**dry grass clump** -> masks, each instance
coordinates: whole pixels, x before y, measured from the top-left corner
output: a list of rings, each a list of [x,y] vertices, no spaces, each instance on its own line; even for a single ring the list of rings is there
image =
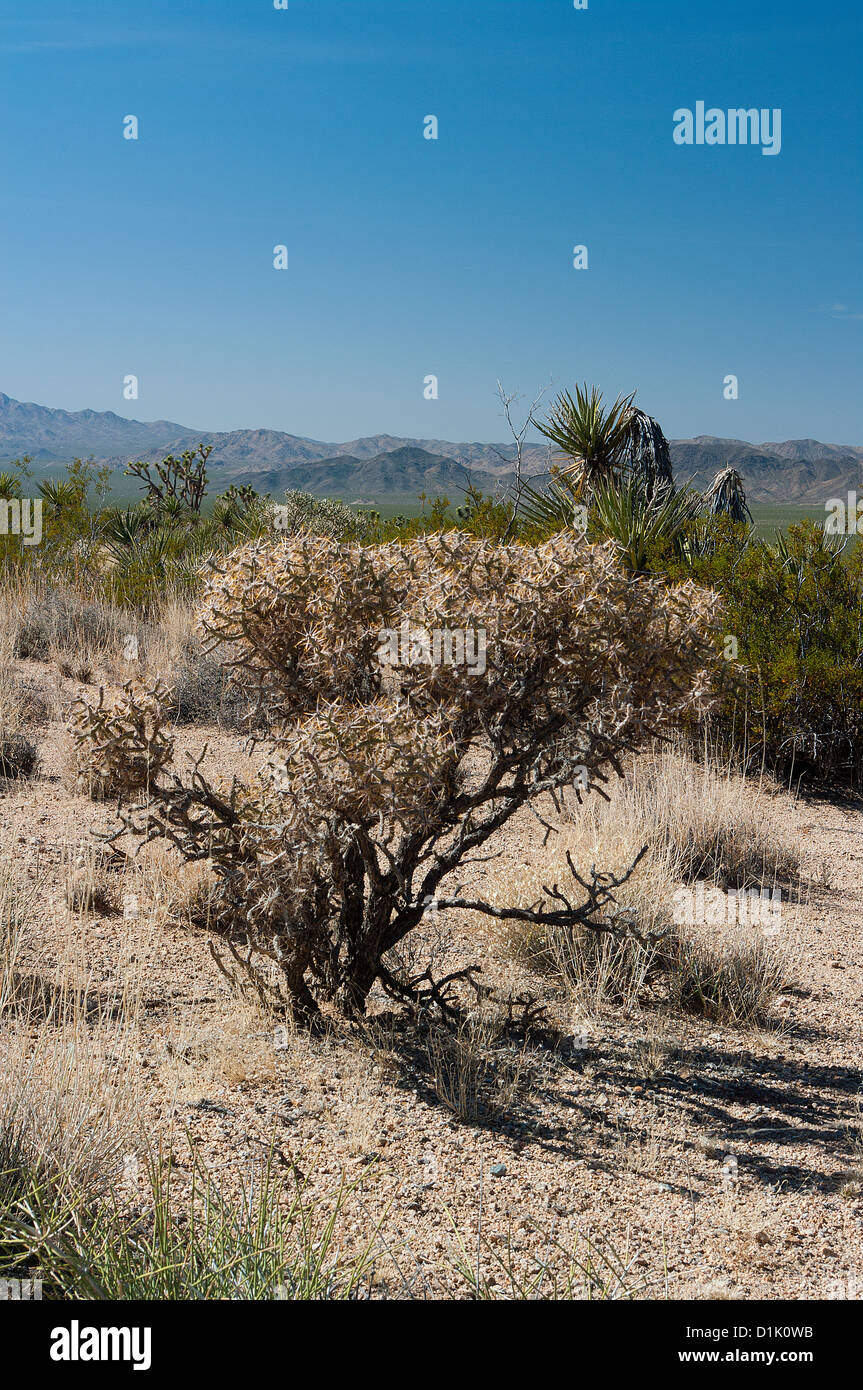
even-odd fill
[[[618,937],[582,928],[522,928],[520,924],[510,929],[509,944],[516,957],[543,973],[550,973],[563,980],[587,1015],[601,1014],[609,1005],[621,1006],[628,1010],[636,1005],[647,982],[654,977],[661,964],[661,957],[658,946],[648,945],[626,936]]]
[[[80,871],[70,877],[65,886],[65,900],[70,910],[82,913],[93,913],[105,915],[115,911],[115,904],[113,899],[101,885],[97,884],[84,872]]]
[[[177,661],[166,668],[172,670],[170,716],[176,723],[206,723],[229,729],[242,729],[248,727],[247,703],[233,684],[223,662],[212,655],[203,651],[199,639],[191,635],[178,655]]]
[[[4,587],[5,615],[0,621],[0,663],[22,658],[50,662],[62,677],[87,685],[101,679],[121,685],[134,678],[152,684],[159,678],[171,680],[170,718],[177,723],[200,722],[228,728],[246,728],[248,721],[248,702],[231,680],[223,659],[208,654],[195,628],[190,604],[168,596],[158,615],[145,623],[137,614],[101,600],[87,598],[72,589],[7,583]],[[3,702],[3,675],[0,671],[0,706]]]
[[[21,714],[21,691],[13,669],[14,654],[12,646],[12,638],[8,628],[0,631],[0,731],[5,737],[18,727]]]
[[[32,775],[38,761],[38,747],[21,733],[0,737],[0,778],[15,779],[26,778]]]
[[[533,970],[563,982],[585,1013],[597,1015],[612,1005],[632,1009],[650,987],[671,1010],[748,1028],[767,1021],[771,1001],[787,981],[788,953],[755,925],[684,923],[677,912],[678,885],[697,873],[710,873],[726,884],[770,883],[799,871],[799,855],[782,837],[773,802],[740,777],[734,779],[672,752],[637,761],[623,782],[610,789],[610,801],[589,797],[550,846],[545,860],[526,867],[495,885],[499,899],[527,907],[539,902],[551,907],[554,884],[567,881],[567,854],[584,877],[595,862],[619,873],[646,844],[648,850],[628,881],[617,892],[616,922],[652,940],[574,928],[538,927],[522,922],[507,922],[506,939],[510,951]],[[708,891],[723,900],[718,887]]]
[[[168,924],[185,928],[205,926],[211,912],[215,883],[212,863],[206,859],[189,862],[184,860],[173,847],[162,841],[156,841],[142,846],[138,854],[129,861],[133,877],[129,882],[137,895],[140,910],[156,928]]]
[[[660,938],[641,942],[633,935],[615,935],[583,927],[541,926],[511,920],[504,927],[504,940],[511,955],[537,973],[562,981],[586,1015],[598,1015],[611,1005],[633,1009],[646,986],[654,982],[666,966],[676,933],[672,918],[673,883],[671,858],[667,852],[647,853],[616,894],[619,926],[633,928],[640,936]],[[632,863],[642,845],[636,824],[610,824],[600,827],[588,818],[558,836],[547,858],[511,874],[499,875],[494,886],[494,899],[525,907],[538,903],[553,908],[552,889],[569,878],[568,853],[581,874],[588,874],[592,864],[601,863],[609,872],[622,873]]]
[[[725,928],[706,933],[680,935],[669,976],[669,1005],[677,1011],[700,1016],[715,1022],[746,1027],[767,1023],[771,1003],[787,983],[788,960],[775,941],[745,931]]]
[[[134,1028],[89,1014],[85,997],[62,971],[53,994],[55,1003],[37,1016],[33,1011],[37,978],[21,970],[22,959],[33,945],[32,910],[36,887],[21,892],[7,867],[0,867],[0,1124],[0,1220],[21,1201],[33,1208],[67,1198],[83,1202],[109,1190],[121,1165],[123,1152],[133,1143],[138,1103],[134,1080]],[[55,1007],[62,994],[66,1007]]]
[[[14,634],[15,656],[22,658],[56,662],[59,666],[68,665],[70,672],[81,663],[82,658],[96,660],[121,646],[126,634],[135,630],[134,622],[123,610],[96,600],[86,598],[71,588],[30,586],[32,587],[7,588],[5,596],[9,605],[9,627]]]
[[[29,896],[21,890],[14,877],[10,860],[6,859],[0,861],[0,1021],[5,1011],[12,1005],[20,989],[21,979],[19,962],[28,933],[29,923]]]
[[[35,769],[38,758],[37,746],[21,732],[21,726],[27,718],[27,702],[25,693],[16,677],[13,667],[13,637],[8,625],[0,629],[0,778],[28,778]]]
[[[23,968],[40,944],[32,913],[40,886],[19,887],[9,863],[0,863],[0,1124],[0,1223],[23,1202],[32,1210],[59,1201],[63,1208],[67,1200],[84,1203],[110,1188],[122,1163],[122,1153],[133,1144],[139,1100],[134,1083],[135,1032],[131,1022],[135,1001],[130,993],[124,1023],[114,1022],[105,1014],[94,1017],[83,991],[76,987],[68,960],[58,966],[55,987],[44,986],[39,975]],[[35,1009],[39,997],[45,1008]]]
[[[100,689],[98,703],[94,706],[81,697],[73,704],[69,727],[75,757],[75,786],[96,800],[151,787],[173,755],[174,740],[164,730],[169,690],[159,682],[149,686],[132,680],[125,685],[122,692],[106,701],[104,689]]]
[[[505,1044],[501,1038],[499,1021],[494,1014],[483,1012],[466,1016],[455,1028],[431,1026],[426,1037],[426,1051],[430,1073],[438,1099],[459,1119],[468,1123],[498,1118],[510,1112],[530,1087],[532,1068],[526,1048]]]
[[[623,784],[613,789],[610,803],[591,798],[583,807],[570,809],[570,815],[580,823],[587,818],[600,838],[605,834],[619,835],[624,829],[668,858],[675,879],[685,882],[707,880],[724,888],[791,882],[800,876],[801,857],[798,849],[787,841],[774,800],[744,777],[716,764],[708,757],[697,763],[680,752],[666,749],[635,761]]]
[[[679,1054],[681,1046],[681,1036],[675,1031],[670,1031],[668,1023],[661,1015],[651,1014],[646,1016],[643,1026],[644,1030],[641,1034],[631,1039],[627,1046],[632,1069],[645,1078],[652,1079],[662,1074],[674,1058]]]
[[[145,624],[131,617],[127,618],[125,634],[98,663],[114,683],[121,684],[132,678],[151,683],[161,678],[169,684],[168,713],[173,724],[202,723],[228,729],[248,729],[248,703],[231,677],[227,651],[218,657],[209,653],[194,625],[193,611],[187,602],[169,596],[157,615]]]
[[[206,650],[206,644],[195,627],[193,611],[187,603],[169,599],[148,632],[146,651],[142,652],[135,672],[151,681],[160,677],[170,680],[169,712],[172,723],[203,723],[227,729],[247,729],[249,725],[249,702],[233,680],[229,666],[230,654],[227,650],[215,655]]]
[[[54,662],[61,676],[81,684],[93,684],[98,657],[96,653],[85,648],[79,651],[58,651],[54,657]]]
[[[231,1087],[272,1083],[278,1075],[277,1035],[270,1020],[263,1017],[253,1004],[229,1000],[216,1020],[203,1025],[199,1019],[178,1014],[166,1021],[164,1048],[157,1062],[159,1080],[170,1095],[172,1102],[193,1105],[206,1101],[216,1087],[226,1084]]]
[[[128,1036],[118,1032],[88,1029],[83,1022],[76,1020],[60,1028],[45,1023],[33,1044],[26,1035],[12,1032],[5,1038],[0,1069],[0,1211],[17,1197],[28,1198],[45,1185],[56,1191],[94,1196],[108,1191],[122,1166],[122,1156],[134,1140],[136,1106]]]
[[[42,686],[28,680],[16,680],[16,693],[19,703],[19,718],[21,725],[26,727],[48,723],[59,716],[60,705],[56,683]]]
[[[80,846],[75,858],[66,864],[64,890],[65,900],[70,911],[81,913],[95,913],[107,915],[117,910],[118,891],[105,873],[105,855],[96,847],[86,843]]]
[[[648,911],[635,900],[640,896],[637,882],[629,895],[629,919],[634,925],[645,918],[662,934],[657,940],[644,942],[630,936],[617,936],[583,929],[537,928],[521,923],[509,923],[505,939],[512,954],[531,968],[561,981],[587,1016],[597,1016],[616,1006],[630,1013],[650,990],[672,1012],[696,1015],[708,1020],[747,1028],[769,1022],[771,1003],[788,983],[788,957],[776,942],[748,930],[727,928],[696,934],[673,923],[666,908],[648,897]]]

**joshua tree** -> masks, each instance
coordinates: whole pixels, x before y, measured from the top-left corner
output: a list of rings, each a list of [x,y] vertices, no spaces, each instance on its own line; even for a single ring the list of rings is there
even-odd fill
[[[142,479],[147,489],[147,501],[169,511],[173,508],[187,509],[195,515],[199,514],[206,490],[207,478],[206,464],[213,446],[200,444],[196,450],[187,450],[178,458],[169,454],[160,462],[151,464],[141,461],[130,463],[124,473]]]
[[[123,813],[119,834],[168,838],[188,860],[210,860],[216,877],[206,922],[218,959],[242,967],[262,993],[270,990],[273,964],[281,995],[299,1021],[314,1021],[326,1000],[349,1017],[361,1014],[376,980],[395,999],[453,1011],[453,985],[473,981],[472,969],[445,983],[399,975],[388,955],[421,921],[432,904],[575,930],[580,924],[619,934],[630,930],[612,908],[619,880],[597,873],[549,889],[554,908],[500,908],[461,891],[458,877],[495,832],[524,806],[541,815],[542,799],[566,787],[601,788],[626,751],[701,704],[713,658],[713,596],[695,587],[629,577],[616,562],[612,546],[588,546],[565,532],[536,547],[499,545],[455,532],[369,548],[306,534],[245,546],[210,572],[198,619],[213,645],[226,647],[235,678],[252,697],[268,731],[269,757],[249,782],[218,790],[203,776],[203,754],[187,781],[167,774],[147,800]]]

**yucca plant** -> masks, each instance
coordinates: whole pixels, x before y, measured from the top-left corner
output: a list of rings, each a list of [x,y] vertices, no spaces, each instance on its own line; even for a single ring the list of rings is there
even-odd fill
[[[152,519],[141,506],[122,511],[114,510],[107,514],[102,523],[102,539],[105,550],[116,563],[125,564],[136,547],[140,545],[152,525]]]
[[[58,511],[65,507],[81,506],[82,496],[80,487],[73,479],[46,479],[38,484],[38,490],[43,502],[47,507]]]
[[[536,422],[538,430],[569,460],[561,472],[576,483],[590,489],[621,475],[631,435],[631,412],[635,393],[619,397],[609,409],[603,408],[601,391],[586,384],[575,387],[575,398],[569,391],[562,391],[552,405],[547,422]]]
[[[146,612],[157,609],[167,587],[176,588],[187,587],[196,571],[201,557],[202,540],[198,531],[160,525],[152,530],[143,529],[125,546],[109,541],[107,548],[113,555],[116,563],[104,579],[104,589],[110,600],[122,606],[134,607]]]
[[[193,1148],[188,1210],[179,1210],[171,1160],[159,1151],[151,1152],[140,1166],[144,1214],[136,1213],[122,1186],[115,1183],[97,1198],[70,1182],[59,1188],[40,1169],[28,1169],[25,1156],[12,1147],[7,1163],[5,1191],[0,1185],[0,1270],[39,1268],[48,1298],[56,1300],[163,1301],[354,1300],[372,1295],[380,1226],[372,1226],[351,1254],[341,1250],[346,1208],[361,1180],[345,1183],[327,1199],[314,1199],[295,1167],[286,1183],[273,1168],[270,1157],[241,1180],[231,1195],[221,1191]]]
[[[642,478],[648,498],[674,488],[669,445],[658,422],[633,405],[635,392],[620,397],[607,410],[602,403],[602,394],[596,387],[575,387],[575,397],[565,390],[558,396],[545,423],[535,421],[537,427],[569,461],[561,469],[561,476],[573,482],[580,493],[590,493],[596,488],[632,472]]]
[[[181,498],[173,496],[168,496],[152,504],[160,525],[172,528],[195,525],[199,518],[199,513],[191,509]]]
[[[680,554],[687,532],[698,515],[702,504],[701,496],[687,488],[674,492],[668,489],[651,496],[644,480],[638,473],[627,473],[620,481],[606,483],[593,491],[591,502],[591,516],[599,530],[616,543],[621,561],[625,567],[636,573],[648,572],[651,557],[659,549],[670,549]]]
[[[570,479],[558,473],[552,477],[543,491],[523,482],[519,502],[519,519],[523,525],[549,530],[559,530],[568,528],[583,529],[580,524],[582,503],[580,490]]]
[[[8,467],[0,472],[0,498],[7,500],[12,498],[21,496],[22,486],[22,478],[31,476],[31,456],[25,454],[21,457],[8,461]]]
[[[643,479],[649,496],[674,489],[673,473],[669,445],[658,422],[640,410],[633,408],[630,413],[629,430],[630,435],[626,456],[627,469]]]
[[[741,523],[753,520],[748,506],[743,479],[738,471],[726,464],[725,468],[717,473],[710,487],[705,494],[704,501],[705,508],[711,516],[727,516],[732,522]]]

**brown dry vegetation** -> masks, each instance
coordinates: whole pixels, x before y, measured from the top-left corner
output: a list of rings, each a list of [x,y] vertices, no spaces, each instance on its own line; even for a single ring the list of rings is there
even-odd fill
[[[287,1209],[298,1177],[310,1199],[328,1204],[344,1196],[333,1259],[350,1259],[371,1247],[367,1286],[379,1297],[859,1298],[863,1273],[860,1004],[863,966],[858,945],[863,901],[862,807],[853,799],[808,804],[679,750],[648,750],[629,760],[608,801],[542,806],[552,834],[524,808],[487,845],[458,882],[461,890],[491,901],[537,903],[558,875],[567,853],[581,870],[621,871],[643,843],[648,850],[619,901],[649,934],[666,927],[659,943],[555,934],[462,911],[432,911],[396,950],[417,974],[431,965],[436,978],[477,962],[499,996],[455,1026],[418,1029],[376,987],[367,1017],[341,1024],[334,1016],[322,1037],[301,1031],[226,980],[206,948],[212,877],[207,864],[186,865],[165,845],[151,845],[135,858],[103,846],[94,836],[114,826],[111,802],[95,802],[68,781],[73,702],[112,695],[132,676],[148,683],[171,675],[178,652],[186,652],[189,686],[211,690],[192,722],[172,722],[173,767],[208,747],[203,766],[213,781],[249,774],[265,755],[246,752],[218,673],[200,676],[187,614],[175,607],[165,630],[152,623],[134,661],[123,656],[126,632],[137,630],[123,613],[70,607],[66,629],[41,632],[26,595],[9,595],[0,636],[2,731],[38,746],[39,762],[26,776],[1,781],[0,1129],[48,1168],[50,1181],[97,1196],[111,1190],[138,1216],[147,1216],[146,1155],[172,1156],[172,1203],[187,1210],[200,1163],[228,1196],[268,1164],[284,1180]],[[693,929],[673,922],[674,891],[701,880],[721,888],[782,887],[781,931],[775,938],[734,926]],[[533,995],[548,1011],[541,1032],[514,1036],[502,1000]]]

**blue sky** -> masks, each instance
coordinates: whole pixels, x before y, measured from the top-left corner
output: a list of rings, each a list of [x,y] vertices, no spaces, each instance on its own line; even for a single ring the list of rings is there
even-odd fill
[[[713,434],[763,441],[805,436],[863,444],[860,103],[861,13],[857,0],[589,0],[586,12],[564,0],[291,0],[285,12],[265,0],[40,0],[0,0],[0,390],[20,399],[219,429],[265,427],[335,441],[378,432],[458,440],[503,438],[495,380],[526,394],[587,379],[611,395],[632,390],[672,437]],[[766,158],[756,146],[675,146],[672,113],[700,100],[718,108],[782,108],[782,153]],[[273,246],[289,246],[289,270],[273,269]],[[123,117],[139,117],[139,140],[123,140]],[[575,244],[588,246],[589,269],[572,269]],[[439,140],[423,139],[423,117],[439,118]],[[139,378],[139,399],[123,400],[125,375]],[[739,378],[739,400],[723,399],[723,379]],[[428,374],[439,377],[439,399],[423,398]]]

